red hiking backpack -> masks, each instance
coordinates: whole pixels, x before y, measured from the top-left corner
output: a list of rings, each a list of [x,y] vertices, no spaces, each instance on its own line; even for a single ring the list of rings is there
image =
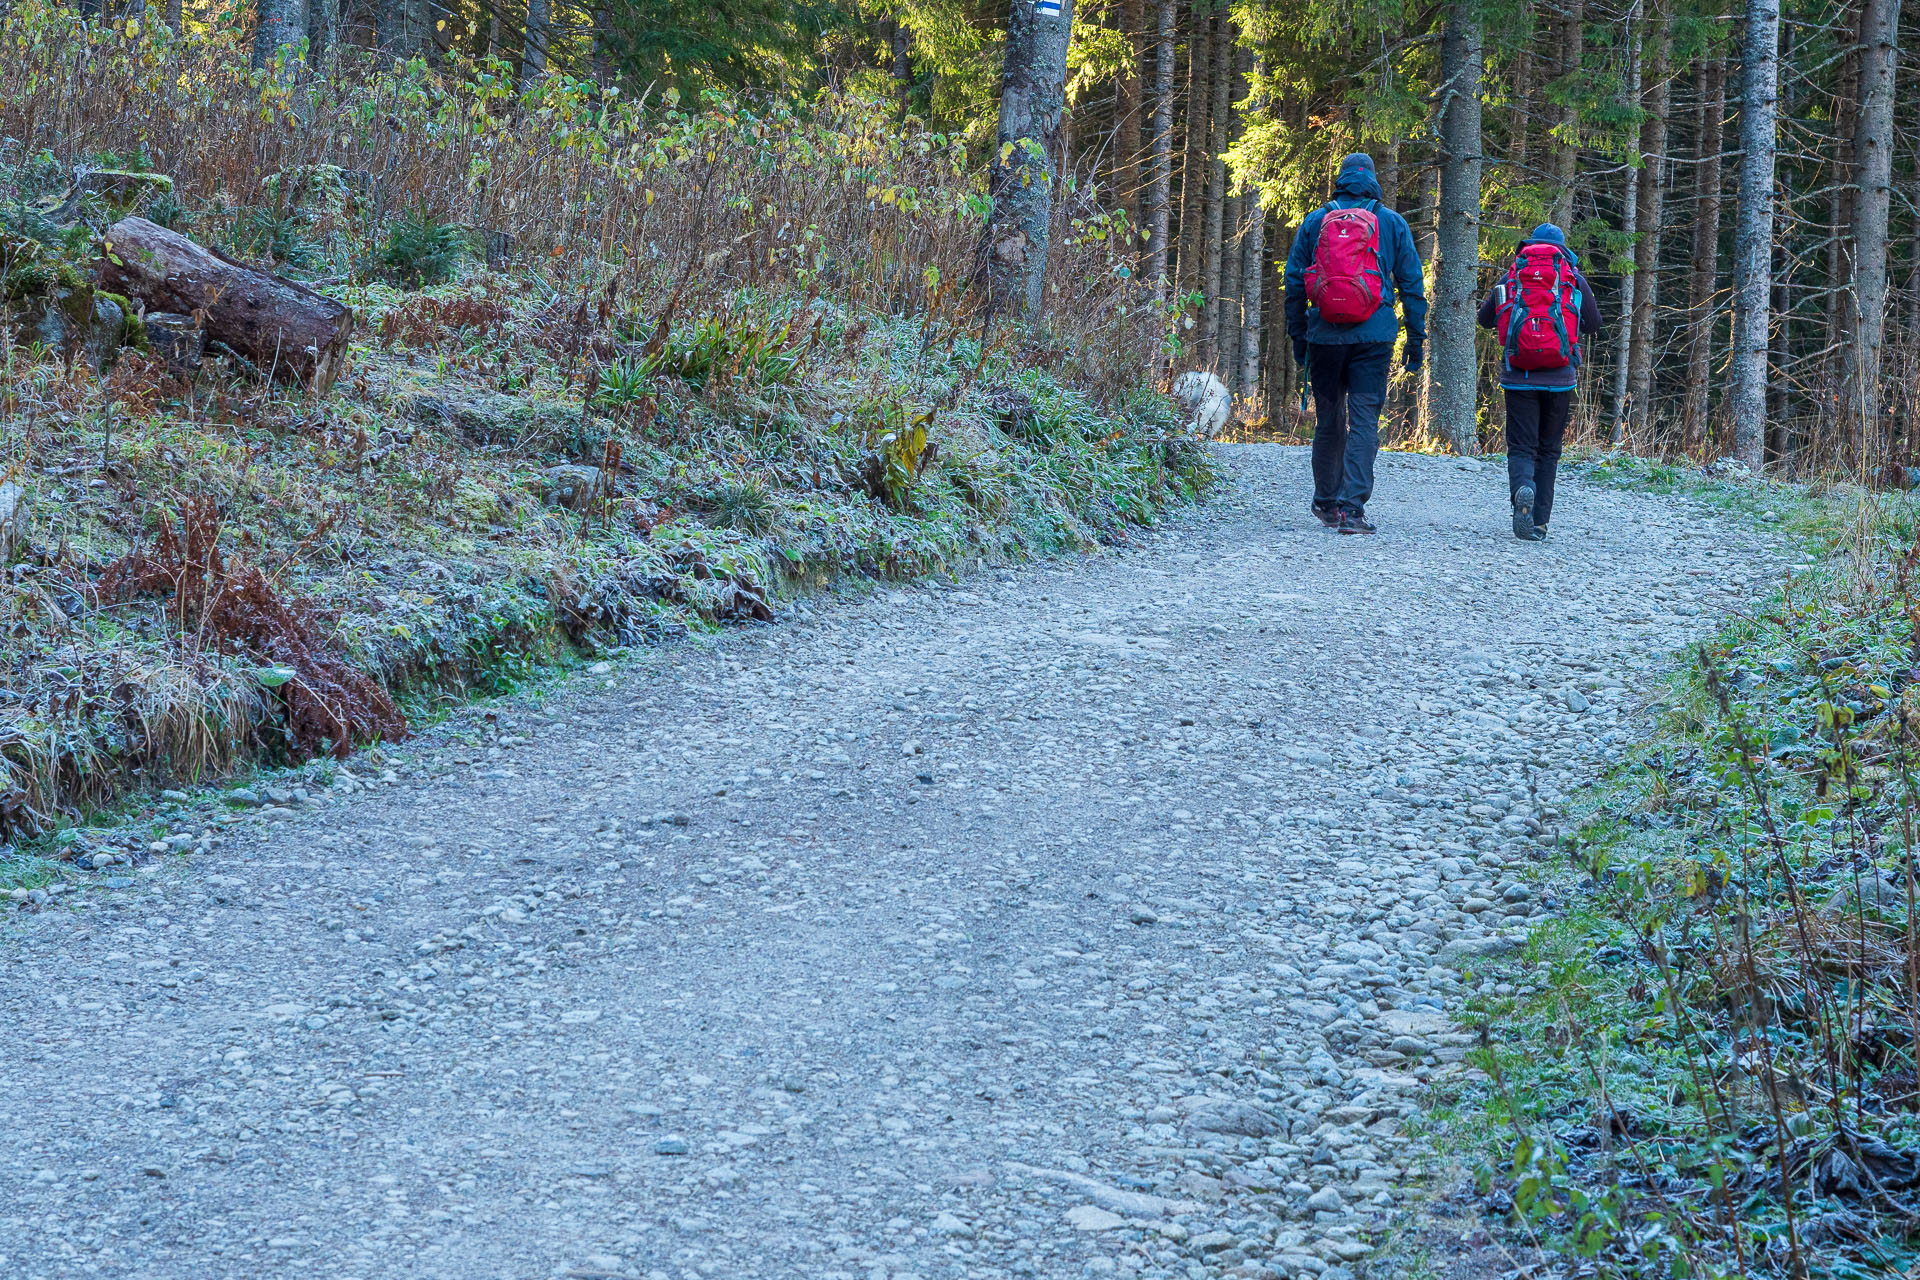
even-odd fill
[[[1508,365],[1516,370],[1535,371],[1567,368],[1578,356],[1580,299],[1576,276],[1564,251],[1554,244],[1536,243],[1521,247],[1504,281],[1504,297],[1498,312],[1498,331]]]
[[[1370,319],[1385,301],[1385,282],[1379,254],[1379,218],[1371,201],[1368,206],[1348,208],[1329,207],[1319,229],[1313,260],[1304,277],[1307,298],[1326,322],[1354,325]]]

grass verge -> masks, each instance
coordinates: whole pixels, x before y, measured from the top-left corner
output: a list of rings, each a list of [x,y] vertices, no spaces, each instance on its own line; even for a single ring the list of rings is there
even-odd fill
[[[1561,1275],[1854,1277],[1909,1274],[1920,1258],[1920,1013],[1913,846],[1920,824],[1914,765],[1920,744],[1920,551],[1909,501],[1840,491],[1814,496],[1746,483],[1697,482],[1638,460],[1603,459],[1586,465],[1603,482],[1672,489],[1776,523],[1805,540],[1810,566],[1681,662],[1649,712],[1652,732],[1585,797],[1568,843],[1568,912],[1542,927],[1467,1005],[1466,1018],[1482,1035],[1469,1081],[1435,1102],[1434,1136],[1469,1176],[1438,1212],[1485,1224],[1469,1262],[1428,1268],[1461,1276],[1536,1267]]]

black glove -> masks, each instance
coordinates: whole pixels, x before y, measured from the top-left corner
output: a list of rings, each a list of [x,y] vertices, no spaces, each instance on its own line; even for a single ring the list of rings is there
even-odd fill
[[[1293,337],[1292,342],[1293,355],[1296,363],[1303,365],[1307,363],[1308,349],[1308,343],[1306,337]]]
[[[1422,368],[1424,357],[1424,339],[1409,339],[1406,343],[1404,351],[1404,369],[1409,372],[1416,372]]]

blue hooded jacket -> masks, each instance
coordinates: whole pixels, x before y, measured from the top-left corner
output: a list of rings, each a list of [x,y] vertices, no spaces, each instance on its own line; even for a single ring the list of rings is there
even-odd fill
[[[1371,157],[1357,152],[1344,158],[1335,182],[1333,202],[1309,214],[1294,237],[1285,268],[1285,305],[1289,338],[1305,338],[1310,344],[1329,345],[1395,341],[1397,327],[1394,309],[1396,294],[1409,340],[1424,343],[1427,307],[1422,266],[1409,226],[1401,215],[1379,204],[1382,194]],[[1349,326],[1322,320],[1317,307],[1308,306],[1304,275],[1313,262],[1321,225],[1329,208],[1351,208],[1373,205],[1379,221],[1381,275],[1388,284],[1382,306],[1367,320]]]
[[[1598,336],[1603,326],[1603,317],[1591,286],[1579,268],[1577,255],[1567,246],[1564,232],[1551,222],[1540,224],[1518,247],[1539,243],[1556,245],[1563,252],[1574,272],[1576,289],[1579,295],[1579,315],[1581,346]],[[1543,370],[1513,369],[1502,355],[1500,385],[1506,390],[1566,391],[1577,386],[1581,352],[1576,346],[1571,364],[1563,368]],[[1477,320],[1480,327],[1497,330],[1500,294],[1505,272],[1479,306]]]

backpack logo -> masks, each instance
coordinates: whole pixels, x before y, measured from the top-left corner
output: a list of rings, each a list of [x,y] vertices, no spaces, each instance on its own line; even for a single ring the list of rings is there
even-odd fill
[[[1373,207],[1330,208],[1321,223],[1312,263],[1303,277],[1308,300],[1319,311],[1321,320],[1338,324],[1358,324],[1371,318],[1385,302],[1385,282],[1380,260],[1379,219]]]
[[[1569,260],[1557,245],[1539,243],[1522,246],[1504,280],[1505,298],[1498,312],[1498,331],[1508,366],[1519,371],[1561,370],[1578,362],[1580,294]]]

